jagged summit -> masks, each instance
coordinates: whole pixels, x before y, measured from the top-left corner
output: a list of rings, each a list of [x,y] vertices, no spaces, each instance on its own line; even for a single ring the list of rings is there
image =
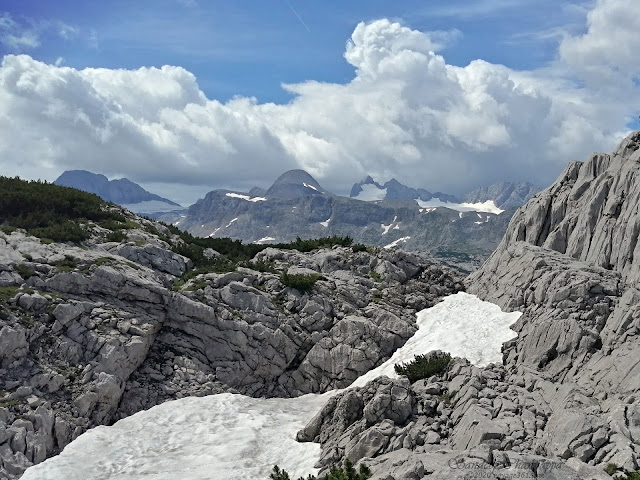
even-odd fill
[[[294,198],[303,197],[313,195],[325,195],[329,194],[309,173],[301,169],[294,169],[286,172],[276,179],[270,188],[266,192],[266,197]]]
[[[138,213],[149,213],[153,211],[168,211],[183,208],[177,203],[149,192],[127,178],[109,180],[106,176],[83,170],[71,170],[63,172],[54,182],[57,185],[70,187],[96,194],[105,200],[122,205]]]
[[[392,178],[384,184],[377,183],[369,174],[364,180],[353,185],[350,193],[350,197],[365,201],[382,200],[416,200],[429,201],[434,199],[438,199],[444,202],[449,202],[458,203],[457,197],[439,192],[432,193],[423,188],[414,189],[403,184],[396,179]]]
[[[466,194],[463,200],[468,203],[481,203],[492,200],[498,207],[503,209],[520,207],[536,194],[540,190],[535,185],[529,182],[502,182],[488,186],[484,186]]]

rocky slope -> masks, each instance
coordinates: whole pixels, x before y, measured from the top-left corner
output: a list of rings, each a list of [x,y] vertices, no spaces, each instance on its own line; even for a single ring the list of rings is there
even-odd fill
[[[109,180],[103,175],[81,170],[64,171],[55,181],[55,185],[67,186],[98,195],[105,200],[121,205],[136,213],[144,213],[165,212],[184,209],[182,206],[172,201],[149,192],[133,182],[125,178],[114,180]]]
[[[514,215],[503,241],[484,266],[465,281],[469,291],[504,308],[524,312],[514,327],[519,336],[503,345],[503,364],[477,368],[458,358],[448,372],[411,384],[405,379],[381,379],[334,397],[297,437],[301,440],[322,443],[322,467],[346,459],[365,462],[374,471],[374,479],[530,478],[559,479],[585,479],[626,478],[640,468],[640,297],[637,258],[637,213],[640,206],[640,132],[634,132],[610,155],[597,154],[585,163],[572,163],[554,185],[534,197]]]
[[[225,273],[184,274],[192,268],[190,259],[173,252],[170,247],[183,242],[163,225],[129,215],[123,242],[108,242],[109,229],[90,224],[91,237],[80,246],[43,242],[20,231],[0,234],[0,478],[17,478],[29,466],[55,454],[89,427],[105,424],[171,399],[228,391],[265,396],[291,396],[346,386],[360,374],[385,360],[415,332],[415,312],[462,288],[459,276],[418,255],[386,250],[358,251],[343,247],[306,253],[268,248],[244,267],[237,265]],[[316,280],[310,290],[302,292],[284,284],[283,272]]]

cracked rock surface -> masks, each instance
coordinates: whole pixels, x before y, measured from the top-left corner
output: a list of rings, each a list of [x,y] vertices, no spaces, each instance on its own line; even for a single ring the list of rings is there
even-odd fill
[[[275,274],[238,267],[234,272],[200,274],[182,284],[175,281],[191,267],[189,259],[172,252],[166,242],[144,230],[128,230],[126,242],[110,243],[94,239],[81,247],[55,243],[45,244],[18,231],[0,237],[0,478],[18,478],[25,469],[57,453],[80,434],[93,426],[107,424],[171,399],[231,391],[250,395],[287,397],[345,387],[363,373],[383,362],[415,332],[416,311],[437,303],[441,297],[463,289],[460,276],[420,255],[386,250],[356,252],[342,247],[305,253],[267,248],[254,259],[273,265]],[[282,283],[280,272],[318,274],[319,280],[305,293]]]

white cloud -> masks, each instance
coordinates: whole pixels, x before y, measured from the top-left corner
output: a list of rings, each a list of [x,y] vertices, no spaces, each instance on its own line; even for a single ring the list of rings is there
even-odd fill
[[[597,0],[595,7],[587,13],[587,32],[581,35],[568,36],[560,43],[559,52],[561,60],[569,66],[585,81],[595,88],[607,88],[625,94],[629,93],[629,89],[634,87],[634,81],[640,80],[640,16],[635,13],[639,6],[637,0]]]
[[[38,47],[40,43],[39,33],[36,29],[28,25],[23,25],[16,22],[10,14],[5,12],[0,15],[0,43],[8,49],[12,51],[21,51]]]
[[[581,160],[595,150],[609,150],[624,131],[628,116],[640,110],[638,88],[627,84],[627,97],[603,88],[579,85],[583,69],[564,58],[570,50],[594,61],[604,54],[596,36],[606,36],[607,30],[596,28],[594,19],[606,14],[618,0],[600,1],[590,16],[586,35],[565,38],[557,62],[543,70],[523,72],[477,59],[464,67],[450,66],[439,52],[442,40],[436,35],[419,32],[385,19],[357,25],[343,55],[355,69],[355,77],[347,84],[308,82],[283,86],[295,96],[287,105],[260,104],[253,98],[237,97],[224,104],[205,97],[193,75],[181,67],[141,68],[137,70],[77,69],[40,63],[27,56],[6,56],[0,68],[0,155],[5,173],[53,179],[64,169],[83,168],[114,176],[124,175],[146,184],[175,182],[188,186],[248,188],[256,184],[264,186],[289,168],[305,168],[330,190],[347,192],[352,183],[369,174],[382,180],[394,177],[412,186],[456,193],[503,179],[526,179],[544,183],[552,182],[569,160]],[[619,53],[615,61],[618,69],[634,76],[633,54]],[[619,32],[618,47],[624,53],[637,41],[634,36]],[[618,28],[638,29],[629,21]]]

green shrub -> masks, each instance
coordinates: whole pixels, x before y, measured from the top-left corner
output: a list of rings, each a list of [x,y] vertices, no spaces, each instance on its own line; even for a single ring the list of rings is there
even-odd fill
[[[618,470],[619,468],[616,464],[610,463],[605,467],[604,472],[610,475],[611,475],[615,474]]]
[[[78,267],[77,263],[73,257],[69,255],[65,255],[65,258],[61,260],[55,262],[54,264],[59,272],[68,272],[72,271]]]
[[[627,476],[625,480],[640,480],[640,472],[638,471],[634,472],[627,472],[626,474]]]
[[[339,246],[348,247],[352,245],[353,239],[348,236],[340,237],[342,236],[332,236],[330,237],[323,237],[315,239],[304,240],[299,237],[298,236],[294,242],[279,244],[269,245],[273,247],[283,249],[293,249],[302,252],[309,252],[316,249],[323,248],[330,248],[334,246]]]
[[[369,468],[362,464],[361,464],[357,472],[353,465],[353,463],[347,459],[342,467],[335,466],[331,467],[330,472],[326,475],[319,477],[310,474],[306,479],[303,477],[299,477],[298,480],[365,480],[370,478],[372,474]],[[274,466],[273,470],[269,478],[271,480],[292,480],[288,473],[284,470],[281,470],[278,466]]]
[[[119,243],[126,240],[127,236],[122,230],[116,230],[107,234],[106,239],[107,242],[115,242]]]
[[[424,355],[416,355],[413,360],[404,364],[396,364],[394,368],[397,374],[407,376],[410,382],[412,383],[418,380],[428,378],[434,375],[438,375],[444,373],[448,368],[451,362],[451,355],[447,353]]]
[[[325,279],[322,275],[316,274],[289,274],[286,272],[281,273],[281,281],[285,286],[293,288],[298,290],[301,292],[305,292],[310,291],[318,280]]]
[[[368,249],[366,245],[362,244],[354,244],[352,247],[353,254],[354,253],[356,253],[364,251],[368,251]]]
[[[274,266],[273,262],[266,262],[261,260],[259,261],[255,261],[243,262],[239,265],[241,266],[255,270],[259,272],[266,273],[264,272],[273,273],[278,273],[278,271]]]
[[[380,282],[382,281],[381,275],[377,272],[373,270],[369,273],[369,275],[374,281],[379,283]]]
[[[24,264],[19,264],[15,266],[17,273],[25,280],[29,278],[34,275],[35,275],[35,271],[28,266]]]

